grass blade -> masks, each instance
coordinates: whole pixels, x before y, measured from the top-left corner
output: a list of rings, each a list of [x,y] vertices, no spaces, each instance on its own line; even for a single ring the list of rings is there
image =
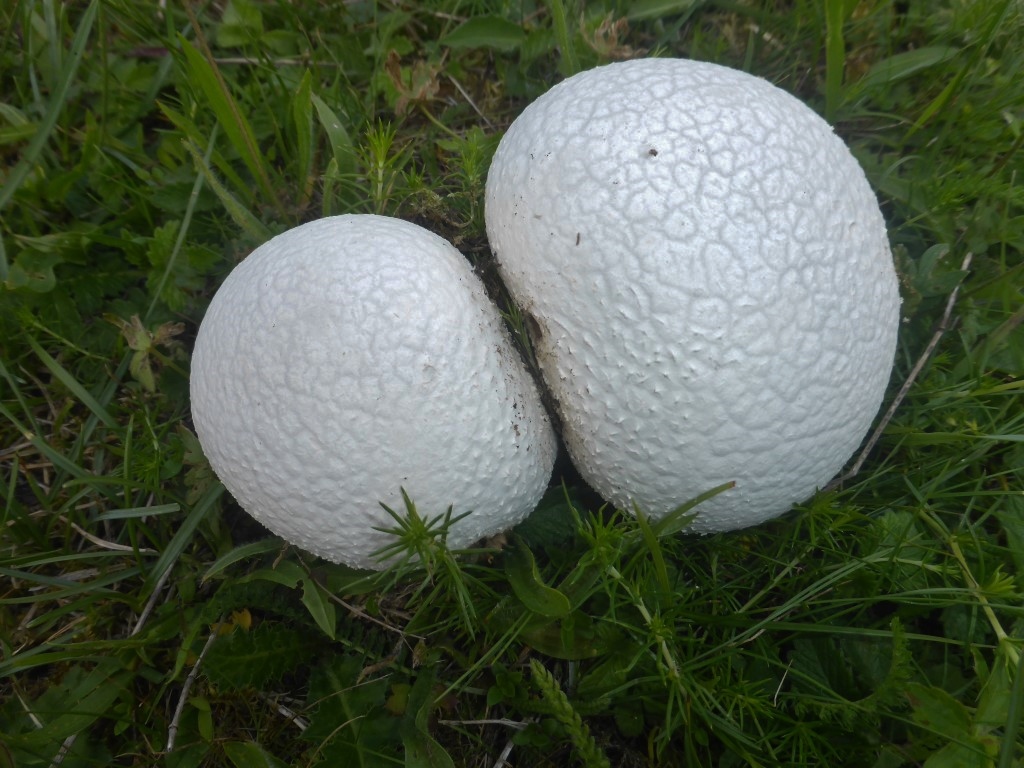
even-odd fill
[[[183,140],[184,145],[191,155],[197,169],[220,200],[231,217],[254,243],[261,243],[269,240],[272,235],[271,231],[228,190],[214,174],[212,170],[191,141]]]
[[[99,0],[92,0],[79,22],[64,69],[55,90],[50,99],[47,111],[39,125],[36,133],[20,160],[7,176],[0,188],[0,210],[4,209],[32,168],[38,163],[39,157],[55,126],[77,72],[99,8]]]
[[[658,538],[646,516],[638,505],[634,504],[634,513],[645,544],[645,554],[649,554],[653,563],[656,577],[662,598],[668,596],[671,592],[667,569]]]
[[[651,527],[655,535],[660,538],[673,535],[685,529],[693,520],[697,513],[690,512],[700,504],[718,495],[735,487],[735,481],[728,481],[716,486],[688,501],[654,523]]]
[[[9,264],[6,255],[6,250],[4,244],[3,237],[0,235],[0,284],[6,284],[9,274]]]
[[[627,18],[631,21],[641,21],[661,19],[667,16],[675,16],[688,17],[703,0],[641,0],[637,2],[630,3]]]
[[[80,467],[50,446],[47,442],[21,424],[10,410],[0,403],[0,415],[7,419],[37,451],[41,454],[55,466],[63,470],[74,477],[81,478],[92,477],[91,473]]]
[[[306,206],[312,194],[315,178],[311,171],[312,167],[314,146],[313,140],[311,72],[306,70],[292,101],[292,117],[296,134],[296,156],[295,160],[297,168],[296,177],[299,181],[301,190],[300,205]]]
[[[187,40],[180,38],[181,46],[185,56],[189,81],[196,83],[236,151],[254,177],[265,199],[271,202],[280,213],[284,209],[271,182],[267,161],[260,152],[251,126],[231,94],[219,71],[211,61],[212,57],[203,55]]]
[[[202,577],[202,581],[205,582],[217,575],[234,563],[259,555],[280,551],[285,545],[281,539],[275,538],[268,538],[236,547],[220,557],[206,570]]]
[[[27,340],[28,344],[53,375],[81,402],[98,418],[108,427],[114,428],[118,426],[117,422],[104,406],[92,396],[84,386],[55,359],[44,350],[33,337],[29,336]]]
[[[200,171],[193,184],[181,223],[167,264],[154,292],[144,318],[144,322],[149,322],[158,305],[159,301],[175,267],[185,242],[206,176]],[[202,159],[203,165],[208,169],[217,133],[217,127],[213,126],[206,154]]]
[[[147,579],[147,592],[160,581],[165,573],[170,569],[186,547],[201,522],[213,507],[224,491],[224,487],[219,483],[214,483],[199,500],[185,519],[151,570]]]
[[[549,9],[552,17],[556,40],[561,53],[560,72],[567,77],[571,76],[581,71],[573,40],[569,31],[566,6],[563,0],[550,0]]]
[[[835,121],[836,113],[841,99],[845,61],[845,42],[844,38],[845,0],[826,0],[826,50],[825,117],[830,123]]]
[[[96,517],[96,521],[134,519],[179,512],[181,507],[177,502],[157,505],[132,508],[116,509],[105,512]]]

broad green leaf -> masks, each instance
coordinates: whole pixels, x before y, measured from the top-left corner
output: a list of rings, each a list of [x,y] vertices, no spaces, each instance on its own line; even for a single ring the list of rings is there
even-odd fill
[[[542,616],[557,618],[568,616],[571,610],[569,598],[558,590],[547,585],[542,580],[532,553],[523,541],[517,540],[514,547],[505,551],[505,569],[511,586],[516,596],[528,609]]]
[[[197,729],[202,740],[209,742],[214,740],[214,728],[212,714],[212,709],[208,699],[201,696],[191,696],[188,701],[189,705],[197,711]]]
[[[331,146],[338,174],[342,176],[352,174],[355,170],[355,154],[353,142],[345,126],[332,109],[315,93],[311,93],[310,97],[315,108],[321,125],[326,133]]]
[[[1011,647],[1008,640],[1004,640],[998,647],[995,660],[984,682],[974,719],[977,724],[998,727],[1005,725],[1010,711],[1012,683],[1010,671],[1012,665],[1007,663]]]
[[[544,655],[559,659],[574,660],[594,658],[604,651],[604,644],[595,634],[589,617],[582,613],[576,613],[561,621],[546,621],[532,625],[521,633],[522,639],[529,645]]]
[[[480,16],[469,19],[440,40],[442,44],[452,48],[490,48],[505,51],[516,50],[527,37],[521,26],[507,19],[496,16]]]
[[[207,759],[212,744],[202,742],[198,742],[182,747],[177,747],[171,752],[166,754],[164,758],[164,768],[199,768],[208,764]]]
[[[644,735],[645,725],[644,711],[642,703],[638,701],[634,702],[627,700],[614,708],[614,717],[616,725],[623,735],[632,738],[636,738]]]
[[[622,686],[626,685],[631,677],[636,675],[635,668],[645,656],[647,651],[646,645],[633,641],[628,641],[614,647],[614,651],[605,658],[588,667],[586,673],[580,678],[575,695],[585,699],[597,699]]]
[[[947,692],[939,688],[911,682],[907,684],[905,694],[911,705],[913,720],[933,733],[951,739],[965,738],[970,734],[971,722],[970,714],[966,707]]]
[[[34,251],[45,254],[59,254],[72,259],[85,251],[86,245],[96,233],[95,229],[86,225],[72,225],[70,228],[37,236],[23,235],[16,235],[17,242],[28,250]]]
[[[993,763],[990,757],[986,754],[988,750],[985,742],[966,736],[964,742],[957,741],[951,742],[931,755],[923,764],[923,768],[992,768]]]
[[[12,745],[31,746],[49,751],[60,746],[64,739],[88,728],[99,718],[105,716],[118,698],[126,693],[126,687],[133,675],[117,659],[106,658],[87,673],[77,666],[65,674],[64,680],[48,691],[50,695],[44,700],[42,696],[34,709],[41,723],[39,728],[17,735],[4,735]],[[53,711],[53,707],[59,707],[59,711]]]
[[[573,490],[563,487],[549,489],[532,513],[514,528],[515,534],[523,539],[529,547],[535,550],[551,550],[563,547],[574,537],[577,529],[573,508],[575,498]]]
[[[249,631],[237,628],[217,638],[206,653],[201,670],[210,680],[220,686],[237,690],[251,686],[259,688],[273,683],[305,661],[312,646],[312,640],[308,633],[275,623],[264,623]]]
[[[887,86],[916,74],[921,71],[952,59],[960,54],[960,49],[952,46],[937,45],[923,47],[895,54],[874,64],[863,77],[851,86],[856,93],[866,92]]]
[[[57,283],[56,274],[53,268],[64,261],[58,253],[43,253],[35,251],[25,251],[20,254],[9,267],[4,281],[6,289],[15,290],[25,290],[34,293],[46,293],[53,290]]]
[[[400,730],[402,741],[405,748],[405,768],[454,768],[454,764],[450,756],[429,732],[428,721],[434,698],[434,690],[435,674],[432,668],[421,672],[408,694]]]
[[[335,607],[324,590],[319,587],[312,579],[307,577],[303,582],[303,590],[302,601],[317,624],[326,635],[332,639],[335,637],[336,617]]]
[[[145,391],[152,393],[156,391],[156,382],[155,375],[149,355],[143,352],[136,352],[132,355],[129,367],[129,371],[133,379],[140,383]]]
[[[360,680],[365,660],[363,654],[336,655],[321,665],[311,680],[308,707],[309,723],[302,735],[303,740],[315,744],[320,761],[317,766],[344,766],[348,768],[380,768],[391,765],[402,765],[400,754],[402,743],[398,730],[401,720],[390,714],[385,707],[390,682],[383,676]]]
[[[223,743],[221,747],[225,754],[234,766],[238,768],[285,768],[286,764],[276,758],[265,750],[258,744],[254,742],[242,742],[235,741]]]

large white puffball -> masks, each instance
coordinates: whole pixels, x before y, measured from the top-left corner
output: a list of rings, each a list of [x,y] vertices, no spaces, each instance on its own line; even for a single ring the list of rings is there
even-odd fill
[[[748,526],[783,513],[834,477],[859,444],[878,410],[892,367],[900,312],[897,282],[882,214],[862,169],[828,124],[805,104],[761,78],[712,64],[670,59],[644,59],[608,65],[572,76],[536,100],[515,120],[497,148],[486,186],[486,228],[506,286],[538,330],[533,341],[543,376],[560,413],[566,445],[581,474],[614,505],[660,516],[717,485],[735,480],[736,487],[701,505],[691,530],[709,532]]]

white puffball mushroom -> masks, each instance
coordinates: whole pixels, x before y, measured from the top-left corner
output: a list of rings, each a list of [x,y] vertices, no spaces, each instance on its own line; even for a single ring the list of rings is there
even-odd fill
[[[540,333],[532,340],[544,380],[557,405],[569,454],[585,479],[615,506],[661,516],[713,487],[734,480],[735,487],[700,505],[690,531],[713,532],[749,526],[784,513],[835,476],[860,443],[884,396],[894,357],[900,301],[884,220],[860,165],[827,123],[802,102],[762,79],[718,65],[671,59],[646,59],[610,64],[570,77],[531,104],[510,126],[493,159],[486,187],[486,228],[503,280],[520,307],[533,318]]]
[[[217,292],[200,327],[192,361],[192,413],[199,440],[216,474],[248,513],[287,541],[329,560],[363,568],[382,567],[371,554],[395,539],[373,528],[396,526],[379,502],[404,515],[403,488],[424,517],[472,512],[451,527],[447,545],[457,549],[513,526],[534,509],[550,477],[557,443],[536,389],[483,286],[462,255],[444,239],[407,221],[372,215],[342,215],[303,224],[264,243],[234,269]]]

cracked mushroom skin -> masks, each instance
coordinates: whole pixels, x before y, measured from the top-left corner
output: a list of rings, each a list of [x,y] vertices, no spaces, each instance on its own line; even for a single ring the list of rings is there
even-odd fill
[[[483,287],[463,256],[444,239],[406,221],[374,215],[344,215],[314,221],[289,230],[260,246],[233,270],[216,294],[200,327],[192,362],[192,410],[197,434],[214,471],[243,508],[273,532],[315,555],[363,569],[383,567],[371,554],[395,539],[374,528],[396,526],[379,502],[404,515],[403,487],[424,517],[471,512],[449,529],[448,547],[461,548],[513,526],[535,508],[549,480],[557,443],[533,383]]]
[[[883,216],[859,163],[826,122],[800,101],[762,79],[721,66],[677,59],[645,59],[607,65],[572,76],[527,107],[502,138],[486,181],[486,225],[500,273],[513,298],[541,329],[533,343],[545,382],[558,406],[566,447],[583,477],[610,502],[658,517],[719,484],[735,480],[735,487],[700,505],[690,531],[713,532],[745,527],[782,514],[833,478],[862,441],[884,395],[894,358],[900,299]]]

